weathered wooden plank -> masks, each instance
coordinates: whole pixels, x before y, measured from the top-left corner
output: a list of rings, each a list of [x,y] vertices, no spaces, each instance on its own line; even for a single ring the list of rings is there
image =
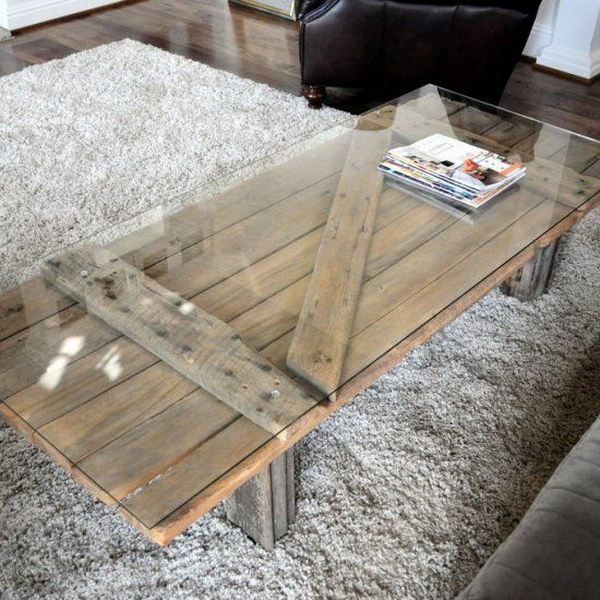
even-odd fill
[[[426,205],[410,213],[395,226],[386,228],[374,236],[371,252],[367,262],[366,273],[353,326],[353,334],[376,320],[394,306],[470,254],[544,200],[537,195],[523,193],[506,197],[490,211],[482,213],[475,224],[452,218]],[[261,348],[294,328],[301,301],[309,284],[309,278],[305,277],[233,321],[232,325],[246,333],[250,342]],[[526,245],[527,234],[523,236],[514,242]],[[546,215],[550,224],[553,211]],[[381,258],[388,259],[381,264]],[[565,212],[556,214],[557,218]],[[389,333],[394,333],[393,326]]]
[[[229,321],[247,311],[280,291],[312,271],[319,244],[325,225],[321,225],[304,236],[233,275],[193,297],[193,301],[206,311],[224,320]],[[399,193],[395,190],[386,190],[382,195],[375,222],[376,233],[403,218],[410,212],[419,208],[420,202],[407,195]]]
[[[478,250],[523,218],[531,224],[529,211],[543,204],[543,211],[535,213],[539,218],[535,223],[541,235],[549,225],[568,214],[568,209],[559,204],[557,208],[553,203],[529,194],[505,199],[496,212],[484,214],[476,225],[453,220],[432,237],[415,243],[411,250],[386,268],[365,280],[354,323],[351,341],[342,377],[344,381],[352,375],[347,372],[347,363],[351,363],[357,371],[379,354],[383,353],[397,343],[406,330],[402,329],[401,322],[389,321],[385,333],[379,331],[372,336],[366,335],[357,343],[354,338],[363,330],[367,330],[390,311],[402,306],[416,294],[441,278],[447,285],[452,286],[452,280],[444,279],[445,273],[471,256],[477,256]],[[270,328],[278,334],[270,336],[278,341],[273,344],[283,352],[286,347],[282,338],[293,329],[293,316],[287,314],[280,324],[273,323]],[[510,248],[515,252],[526,244],[530,232],[525,228],[514,228],[519,235],[511,239]],[[411,310],[404,308],[406,318],[413,327],[419,327],[419,309],[411,306]],[[277,365],[281,358],[267,345],[262,353]],[[480,267],[491,269],[497,258],[492,254],[487,254],[487,262]],[[454,290],[457,294],[463,292],[457,279]],[[299,309],[289,302],[288,309],[291,314]],[[295,294],[300,295],[302,290],[296,290]]]
[[[97,482],[115,498],[120,500],[161,474],[211,437],[240,417],[238,413],[203,390],[197,389],[187,396],[173,404],[160,413],[150,418],[78,463],[79,468]]]
[[[514,147],[515,150],[535,157],[550,160],[553,155],[567,147],[571,138],[569,133],[546,124],[541,124],[540,128],[519,142]]]
[[[58,418],[39,428],[41,434],[64,453],[70,460],[77,462],[103,447],[153,416],[160,413],[182,398],[194,391],[196,385],[190,380],[182,376],[163,362],[153,366],[153,374],[148,377],[148,370],[140,372],[118,385],[82,404]]]
[[[202,290],[223,280],[274,251],[291,243],[325,222],[337,183],[338,176],[332,176],[312,186],[307,190],[274,205],[228,228],[219,235],[211,238],[209,246],[197,249],[196,245],[181,253],[181,263],[172,270],[165,260],[145,270],[146,275],[155,279],[168,289],[188,298]],[[257,189],[252,188],[251,194],[261,193]],[[285,227],[273,225],[285,223]]]
[[[142,272],[101,248],[86,244],[47,262],[43,269],[44,276],[64,292],[70,294],[92,312],[154,354],[186,377],[270,432],[276,434],[312,407],[316,400],[243,342],[239,334],[225,323],[164,288]]]
[[[504,119],[495,126],[485,131],[485,136],[504,146],[512,147],[537,131],[541,126],[528,119],[522,118],[515,116],[505,117]]]
[[[295,520],[295,493],[293,459],[293,447],[279,456],[264,470],[234,492],[225,502],[225,506],[228,519],[243,529],[248,536],[268,550],[272,550],[276,540],[283,536],[288,530],[289,525]]]
[[[256,450],[270,438],[271,434],[244,418],[235,421],[182,459],[172,468],[135,494],[122,502],[123,508],[150,528],[179,508],[190,498],[200,492],[222,474],[237,464],[241,458]]]
[[[295,373],[303,377],[327,395],[333,394],[339,385],[339,378],[353,321],[383,185],[383,174],[376,168],[390,146],[391,136],[387,133],[356,129],[320,244],[309,286],[304,298],[302,309],[295,329],[287,360],[288,367]]]
[[[60,354],[54,367],[51,361],[36,378],[38,382],[23,389],[6,400],[10,407],[35,428],[41,427],[131,378],[139,372],[145,371],[156,362],[155,356],[126,338],[122,337],[112,345],[103,347],[72,363],[66,363],[69,357],[65,356],[62,363]]]
[[[600,180],[600,157],[597,160],[589,164],[582,172],[586,176],[595,178]]]
[[[267,550],[273,550],[275,542],[274,519],[274,502],[271,478],[271,468],[270,466],[237,489],[225,502],[227,518],[235,525],[239,527],[253,540]],[[282,457],[278,457],[275,461],[280,461]]]
[[[558,246],[558,240],[551,242],[547,247],[538,249],[533,259],[526,264],[510,278],[503,283],[500,290],[507,295],[515,297],[522,301],[530,301],[536,299],[544,293],[547,289],[551,275],[555,256]]]
[[[422,204],[401,218],[389,224],[374,234],[365,269],[363,286],[368,285],[368,281],[386,270],[444,229],[455,222],[454,218],[426,204]],[[310,280],[310,270],[305,276],[238,317],[231,322],[232,326],[244,334],[245,339],[257,348],[263,348],[275,339],[291,330],[295,327]]]
[[[573,135],[570,137],[568,146],[550,157],[551,160],[570,168],[578,172],[582,172],[600,157],[600,145],[597,141]]]
[[[448,308],[472,287],[528,246],[522,240],[534,238],[532,231],[541,237],[551,226],[570,214],[564,207],[546,201],[537,204],[518,219],[511,221],[479,244],[474,245],[471,252],[464,252],[460,260],[450,260],[436,270],[435,276],[422,281],[417,274],[411,276],[416,285],[408,285],[392,309],[382,314],[366,307],[374,304],[370,297],[357,317],[356,328],[353,335],[344,367],[343,380],[348,381],[369,364],[425,324],[438,313]],[[404,261],[409,272],[420,268],[419,264],[411,265]],[[378,313],[377,320],[372,319]]]
[[[600,145],[597,141],[577,136],[566,131],[555,128],[549,125],[542,125],[540,130],[516,144],[515,149],[535,155],[537,159],[545,159],[561,167],[568,167],[577,172],[583,172],[600,156]]]

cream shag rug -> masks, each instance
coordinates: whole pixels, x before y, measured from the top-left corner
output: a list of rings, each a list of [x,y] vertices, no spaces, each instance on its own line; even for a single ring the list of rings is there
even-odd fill
[[[348,118],[346,114],[329,108],[323,111],[310,110],[303,99],[140,43],[126,39],[41,65],[0,79],[0,177],[1,193],[0,284],[8,284],[9,273],[50,252],[157,205],[161,205],[189,191],[308,138]]]
[[[551,292],[532,304],[524,304],[494,292],[305,439],[298,447],[298,520],[271,555],[252,543],[216,509],[167,548],[158,548],[125,525],[113,510],[94,500],[48,459],[5,426],[0,426],[0,595],[6,600],[100,598],[130,599],[357,598],[451,598],[463,587],[518,520],[559,461],[593,421],[600,408],[600,317],[599,293],[600,217],[592,214],[569,235],[560,253]],[[317,130],[340,117],[332,111],[310,113],[301,100],[135,43],[123,41],[0,80],[0,98],[10,105],[11,122],[2,121],[2,173],[6,182],[3,229],[12,235],[3,245],[3,260],[15,261],[14,252],[33,257],[51,244],[72,239],[126,211],[137,211],[168,192],[174,194],[305,133]]]

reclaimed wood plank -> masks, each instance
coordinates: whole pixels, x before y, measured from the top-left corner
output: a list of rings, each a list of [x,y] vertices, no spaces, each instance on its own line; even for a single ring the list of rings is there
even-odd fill
[[[325,225],[321,225],[301,238],[245,268],[192,298],[200,307],[221,319],[229,321],[249,310],[311,272]],[[410,212],[419,207],[420,202],[405,194],[401,194],[386,190],[382,195],[375,222],[375,233],[403,218]]]
[[[270,432],[276,434],[312,407],[316,401],[305,390],[300,388],[283,373],[273,367],[253,349],[243,342],[240,335],[228,325],[163,287],[137,269],[102,248],[87,244],[69,251],[47,262],[43,269],[44,276],[64,292],[71,295],[92,312],[154,354],[186,377]]]
[[[299,238],[325,222],[337,183],[336,174],[295,195],[264,210],[224,230],[221,235],[211,238],[210,245],[199,252],[196,245],[181,253],[181,264],[172,270],[165,260],[145,270],[147,276],[158,280],[165,287],[187,298],[212,285],[216,284],[277,249],[283,247]],[[252,194],[259,193],[259,189],[252,187]],[[273,225],[285,223],[285,228]]]
[[[364,318],[358,321],[344,368],[343,379],[347,381],[360,372],[363,368],[381,356],[386,350],[391,348],[425,324],[438,313],[448,308],[472,287],[487,276],[493,266],[496,270],[524,247],[523,240],[528,238],[533,230],[541,237],[554,224],[571,214],[566,208],[557,207],[553,202],[543,201],[536,204],[519,219],[513,220],[497,230],[494,235],[474,246],[471,252],[465,252],[461,261],[450,261],[436,272],[436,276],[425,282],[421,280],[415,287],[409,287],[391,310],[373,320],[374,311],[364,311]],[[406,265],[410,271],[412,265]],[[366,306],[373,301],[366,301]]]
[[[517,144],[538,131],[541,125],[535,123],[528,119],[514,116],[504,118],[495,126],[485,131],[485,137],[492,139],[499,144],[504,146],[513,147]]]
[[[96,481],[116,499],[120,500],[166,471],[211,437],[240,417],[238,413],[203,390],[198,388],[163,411],[155,415],[82,460],[78,464],[79,468]]]
[[[246,534],[252,539],[268,550],[273,550],[275,541],[286,533],[290,524],[295,520],[295,495],[293,460],[293,447],[274,460],[267,468],[240,487],[225,502],[227,516],[230,521],[243,529]]]
[[[454,218],[426,204],[422,204],[398,220],[391,223],[374,234],[365,269],[363,286],[368,285],[368,281],[386,270],[427,241],[455,222]],[[242,314],[231,322],[232,327],[244,332],[245,339],[257,348],[263,348],[275,339],[291,330],[295,327],[310,280],[310,270],[305,276],[262,302],[253,309]]]
[[[102,347],[78,360],[68,364],[67,357],[53,367],[51,363],[43,367],[36,383],[25,388],[7,398],[7,403],[30,424],[37,429],[101,395],[140,372],[144,371],[148,377],[148,368],[156,362],[155,356],[123,336],[112,345]]]
[[[230,426],[225,428],[178,462],[175,466],[142,489],[122,502],[122,507],[150,528],[173,512],[180,508],[186,500],[200,492],[221,474],[226,472],[237,464],[241,457],[247,456],[272,437],[269,433],[247,419],[236,419]]]
[[[288,367],[295,373],[303,377],[327,395],[332,395],[338,386],[347,344],[353,321],[383,185],[383,174],[376,168],[389,148],[391,136],[377,131],[361,130],[356,129],[352,140],[320,244],[310,281],[295,329],[287,360]]]
[[[196,385],[190,380],[181,376],[166,364],[160,363],[153,367],[152,376],[148,376],[148,370],[140,372],[118,385],[82,404],[58,418],[39,428],[41,434],[64,453],[70,460],[77,462],[103,447],[153,416],[162,412],[179,400],[194,391]]]
[[[534,258],[526,264],[511,277],[504,282],[500,289],[506,295],[515,297],[522,301],[530,301],[536,299],[546,291],[551,277],[554,259],[558,246],[558,239],[544,248],[539,248],[536,253]]]

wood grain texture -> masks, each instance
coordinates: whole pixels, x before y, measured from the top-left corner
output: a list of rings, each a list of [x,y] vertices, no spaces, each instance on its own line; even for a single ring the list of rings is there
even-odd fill
[[[356,129],[354,134],[321,240],[312,273],[287,357],[287,365],[295,373],[303,377],[330,397],[339,386],[343,363],[354,318],[383,184],[383,174],[376,168],[389,148],[391,137],[380,132]]]
[[[551,276],[555,255],[558,248],[558,239],[544,248],[538,249],[533,259],[526,264],[511,277],[504,282],[501,287],[501,291],[507,295],[515,297],[522,301],[530,301],[536,299],[540,296],[547,290]]]
[[[225,502],[226,513],[229,520],[243,529],[248,536],[268,550],[272,550],[276,540],[283,536],[294,521],[296,512],[294,474],[294,451],[293,446],[278,457],[265,469],[235,491]]]
[[[277,434],[314,405],[316,400],[243,342],[240,335],[227,324],[159,285],[152,279],[108,251],[88,243],[47,261],[42,270],[44,276],[66,294],[71,295],[93,313],[158,357],[183,375],[273,434]]]

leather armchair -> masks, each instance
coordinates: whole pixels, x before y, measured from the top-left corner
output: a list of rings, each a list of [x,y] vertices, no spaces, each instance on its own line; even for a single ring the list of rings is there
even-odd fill
[[[326,86],[366,89],[377,88],[399,95],[423,85],[431,83],[492,103],[497,103],[527,40],[541,0],[436,0],[432,2],[424,0],[301,0],[297,9],[301,22],[300,53],[304,93],[313,108],[319,108],[324,100]]]

